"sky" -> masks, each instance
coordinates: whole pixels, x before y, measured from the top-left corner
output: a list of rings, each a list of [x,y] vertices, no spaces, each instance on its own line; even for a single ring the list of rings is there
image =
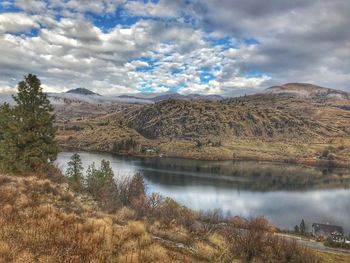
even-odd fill
[[[102,94],[118,94],[144,92],[170,92],[208,94],[218,94],[228,96],[256,92],[273,85],[278,85],[290,82],[305,82],[332,88],[350,91],[350,1],[344,0],[201,0],[153,0],[149,1],[113,0],[0,0],[0,91],[12,91],[25,74],[34,73],[41,79],[45,92],[62,92],[74,88],[83,87]]]

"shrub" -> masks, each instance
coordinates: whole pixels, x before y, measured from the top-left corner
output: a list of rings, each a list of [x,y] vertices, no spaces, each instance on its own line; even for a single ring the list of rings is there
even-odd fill
[[[264,262],[316,262],[314,263],[321,262],[317,255],[310,250],[296,243],[296,241],[291,241],[280,238],[273,235],[273,231],[271,231],[271,225],[263,217],[258,217],[247,222],[244,226],[244,228],[237,228],[232,225],[228,225],[222,232],[230,246],[230,251],[231,257],[238,257],[247,262],[261,261]]]

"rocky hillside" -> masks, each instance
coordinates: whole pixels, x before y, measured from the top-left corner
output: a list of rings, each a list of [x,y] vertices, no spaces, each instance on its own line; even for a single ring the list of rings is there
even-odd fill
[[[79,119],[61,122],[58,140],[62,147],[76,148],[85,150],[104,151],[121,154],[142,155],[156,155],[213,160],[257,160],[291,162],[318,165],[336,165],[348,167],[350,158],[350,99],[334,97],[323,100],[300,96],[293,93],[280,92],[280,88],[274,88],[274,92],[214,101],[204,100],[185,100],[171,99],[147,105],[135,104],[117,108],[108,114],[91,118]],[[311,94],[315,88],[307,85],[303,91],[298,83],[300,92]],[[335,93],[338,91],[331,91],[327,94]],[[292,89],[291,84],[286,86]]]
[[[265,91],[266,94],[293,95],[298,96],[303,98],[307,98],[316,100],[320,100],[345,99],[350,99],[350,94],[346,92],[339,90],[332,89],[306,83],[290,83],[279,86],[274,86],[267,89]]]
[[[169,100],[143,107],[128,113],[127,118],[127,126],[134,129],[147,138],[176,138],[181,139],[214,138],[227,140],[238,137],[251,137],[271,139],[305,139],[347,135],[350,131],[349,123],[345,122],[350,119],[350,112],[333,107],[312,103],[304,99],[291,96],[282,96],[271,94],[261,94],[220,101],[189,101]]]

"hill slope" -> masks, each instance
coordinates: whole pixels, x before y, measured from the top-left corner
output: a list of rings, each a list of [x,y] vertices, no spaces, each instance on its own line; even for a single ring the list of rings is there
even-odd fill
[[[333,99],[350,99],[350,94],[346,92],[339,90],[332,89],[306,83],[289,83],[279,86],[274,86],[269,88],[265,90],[265,93],[272,94],[277,94],[284,95],[282,94],[290,95],[294,95],[306,98],[322,100]]]
[[[133,128],[146,137],[151,139],[168,137],[182,139],[192,139],[216,137],[222,140],[229,140],[236,137],[250,137],[272,139],[306,140],[336,136],[343,136],[348,134],[346,130],[346,123],[337,123],[342,121],[338,113],[350,117],[350,112],[338,110],[332,112],[335,108],[311,104],[307,101],[290,97],[283,97],[268,94],[264,95],[256,95],[239,98],[235,98],[218,102],[200,101],[188,101],[168,100],[153,105],[149,105],[131,112],[127,116],[127,126]],[[331,114],[327,121],[320,118],[321,115]]]
[[[87,89],[83,88],[75,88],[77,89],[72,89],[66,92],[67,93],[77,94],[86,95],[97,95],[101,96],[100,95]]]
[[[336,164],[348,167],[350,159],[350,100],[341,92],[341,98],[328,94],[339,94],[338,91],[301,84],[290,84],[269,89],[266,93],[215,101],[201,100],[179,100],[171,99],[147,105],[133,105],[117,109],[112,113],[79,122],[73,123],[84,128],[77,132],[62,132],[60,138],[61,146],[92,150],[107,151],[122,154],[147,155],[162,155],[206,159],[244,159],[274,161],[290,161],[311,164]],[[321,95],[303,96],[295,95],[295,90],[303,94],[327,94],[327,96]]]

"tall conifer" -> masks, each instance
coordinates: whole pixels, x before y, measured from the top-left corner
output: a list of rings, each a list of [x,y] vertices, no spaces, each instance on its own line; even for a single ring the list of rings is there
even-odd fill
[[[12,97],[17,104],[11,109],[7,104],[1,107],[2,116],[0,122],[7,123],[1,128],[0,135],[0,154],[2,158],[0,167],[4,170],[19,172],[37,171],[42,169],[46,165],[56,159],[58,150],[55,141],[55,133],[53,108],[42,89],[40,80],[34,75],[28,74],[18,85],[18,93]]]

